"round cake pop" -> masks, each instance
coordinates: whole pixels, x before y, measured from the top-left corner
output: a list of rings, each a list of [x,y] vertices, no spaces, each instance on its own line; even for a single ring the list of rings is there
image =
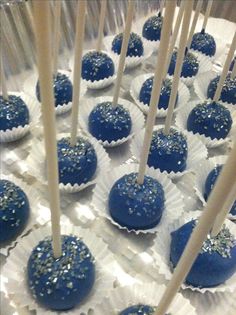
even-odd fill
[[[29,202],[27,197],[23,190],[12,182],[7,180],[0,180],[0,242],[4,242],[9,241],[16,237],[25,227],[29,217],[30,209]]]
[[[122,177],[115,182],[109,194],[109,209],[111,216],[115,222],[124,227],[135,230],[144,230],[153,228],[160,222],[164,208],[164,191],[162,185],[156,180],[149,176],[145,176],[143,184],[137,184],[137,173],[130,173]]]
[[[216,52],[216,44],[214,38],[210,34],[206,33],[205,32],[204,28],[201,32],[197,33],[194,34],[192,39],[191,46],[190,48],[194,50],[198,51],[210,57],[214,56]]]
[[[236,242],[234,237],[230,232],[228,228],[224,226],[216,237],[212,237],[208,235],[207,239],[204,243],[199,254],[186,278],[186,283],[196,287],[213,287],[223,283],[233,275],[236,271]],[[194,228],[197,222],[193,220],[185,224],[175,231],[171,233],[171,237],[170,260],[174,268],[175,268],[182,254]]]
[[[186,164],[188,153],[188,147],[186,138],[183,134],[172,128],[171,128],[169,133],[166,135],[163,128],[156,130],[153,133],[148,159],[148,166],[160,169],[162,172],[165,171],[169,173],[172,172],[183,172],[186,168]]]
[[[184,57],[181,73],[181,77],[187,78],[188,77],[196,76],[199,70],[199,62],[196,56],[194,56],[194,54],[188,51],[187,51]],[[170,63],[168,70],[168,74],[170,75],[174,75],[175,68],[177,57],[177,51],[175,50],[172,55]]]
[[[129,111],[125,109],[122,105],[118,105],[113,107],[111,102],[104,102],[96,105],[94,109],[91,112],[89,116],[89,131],[96,139],[109,142],[116,141],[125,137],[129,136],[131,130],[132,124],[131,117]]]
[[[187,131],[191,131],[195,134],[198,133],[212,139],[223,139],[227,137],[231,128],[232,124],[232,120],[231,115],[229,110],[219,103],[215,102],[205,102],[200,104],[199,104],[193,108],[188,117],[187,124]]]
[[[96,171],[97,165],[97,156],[95,150],[93,146],[89,141],[82,138],[78,137],[75,145],[73,147],[70,143],[70,138],[63,138],[58,141],[58,152],[59,174],[59,181],[65,185],[69,183],[70,185],[86,183],[92,178]]]
[[[155,308],[151,306],[147,305],[139,304],[138,305],[134,305],[127,308],[119,313],[119,315],[153,315],[155,311]]]
[[[161,31],[163,22],[163,18],[160,13],[158,15],[148,18],[146,22],[144,23],[142,31],[142,36],[148,40],[153,41],[159,41],[161,36]]]
[[[72,100],[72,95],[73,89],[72,84],[70,80],[66,75],[61,73],[57,73],[54,77],[53,83],[55,100],[55,107],[66,104],[70,103]],[[40,82],[37,82],[36,89],[36,93],[37,99],[41,102],[39,83]]]
[[[106,54],[102,52],[94,51],[90,51],[84,55],[82,61],[82,77],[84,80],[93,81],[91,82],[102,80],[109,77],[114,75],[115,69],[114,64],[111,58]]]
[[[79,239],[75,236],[69,235],[71,236],[62,235],[62,256],[58,258],[54,258],[52,248],[52,242],[51,238],[47,237],[38,244],[33,250],[29,258],[27,269],[29,287],[32,294],[40,305],[53,310],[62,311],[68,310],[74,307],[83,301],[90,293],[95,281],[95,266],[94,259],[86,245]]]
[[[170,79],[165,79],[162,86],[159,101],[157,106],[160,110],[162,108],[166,110],[168,107],[171,92],[172,84],[172,83]],[[140,91],[139,97],[139,101],[149,106],[150,104],[152,89],[153,85],[153,81],[154,77],[150,77],[152,78],[148,78],[143,84]],[[175,105],[177,103],[178,99],[178,93],[176,99]]]
[[[143,55],[144,53],[144,49],[142,40],[140,36],[135,33],[131,32],[130,34],[127,52],[126,55],[126,56],[133,57],[139,57]],[[121,49],[123,38],[123,33],[119,33],[121,34],[116,35],[112,42],[112,51],[117,54],[119,55],[121,53]]]
[[[13,128],[22,127],[29,125],[29,111],[24,101],[20,97],[13,95],[9,95],[7,100],[4,99],[3,96],[0,96],[0,130],[3,131],[12,130]]]
[[[224,165],[217,165],[216,167],[212,169],[212,170],[208,175],[205,182],[204,195],[206,202],[214,186],[219,174],[220,174],[221,170],[223,166]],[[230,212],[232,215],[236,215],[236,199],[235,201],[230,211]]]
[[[231,73],[229,73],[226,78],[223,85],[220,98],[223,102],[231,103],[235,105],[236,105],[236,76],[235,78],[231,78]],[[208,87],[207,93],[207,97],[213,99],[214,96],[220,79],[220,76],[215,77],[210,83]]]

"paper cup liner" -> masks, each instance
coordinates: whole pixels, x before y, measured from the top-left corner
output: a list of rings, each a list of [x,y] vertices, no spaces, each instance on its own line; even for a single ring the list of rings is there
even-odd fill
[[[134,136],[134,134],[138,132],[144,125],[144,117],[141,111],[132,103],[122,98],[118,98],[118,104],[122,105],[125,109],[129,111],[131,117],[132,125],[130,134],[128,136],[118,140],[109,142],[106,140],[107,141],[98,140],[98,142],[102,144],[105,147],[114,147],[122,144],[126,142]],[[98,104],[104,102],[112,102],[113,98],[114,97],[108,96],[103,96],[105,97],[91,98],[83,99],[82,103],[81,101],[79,120],[79,123],[82,129],[88,134],[90,134],[88,124],[89,116],[94,107]]]
[[[140,91],[144,82],[148,79],[154,76],[154,73],[148,73],[146,74],[142,74],[136,77],[131,83],[130,93],[133,99],[140,109],[147,115],[149,110],[149,106],[140,101],[139,98]],[[187,104],[190,98],[190,94],[189,90],[184,83],[180,81],[178,89],[178,100],[174,111],[175,113],[178,109]],[[161,109],[157,108],[156,115],[156,117],[166,117],[167,113],[167,108],[166,110],[162,108]],[[170,78],[169,75],[168,78]]]
[[[117,76],[118,60],[117,58],[114,58],[114,56],[108,52],[102,50],[101,52],[106,54],[112,59],[114,63],[115,71],[114,75],[108,77],[100,80],[90,81],[92,80],[86,80],[84,79],[82,80],[85,86],[90,89],[103,89],[109,86],[115,81]],[[69,64],[69,66],[72,70],[73,72],[74,62],[74,56],[70,59]],[[86,50],[83,52],[83,56],[90,51],[97,51],[94,49],[90,49],[92,50]]]
[[[29,217],[27,222],[25,226],[18,236],[12,240],[2,243],[0,247],[0,254],[7,256],[10,250],[15,247],[15,246],[22,238],[26,234],[31,230],[34,226],[43,225],[50,220],[50,212],[47,206],[47,202],[42,205],[41,199],[36,189],[26,183],[20,179],[12,175],[7,175],[1,174],[1,180],[8,180],[12,182],[16,185],[20,187],[25,193],[28,199],[30,207],[29,212]]]
[[[19,307],[27,307],[30,311],[34,311],[39,315],[47,314],[48,315],[54,315],[65,314],[69,315],[80,314],[88,314],[88,311],[94,309],[98,303],[100,303],[104,297],[108,295],[109,291],[112,289],[115,278],[112,274],[111,270],[114,259],[113,255],[109,252],[106,244],[101,239],[97,237],[88,229],[84,229],[74,226],[70,222],[61,223],[61,233],[68,235],[75,235],[81,238],[88,247],[95,259],[96,273],[96,277],[94,285],[91,292],[85,301],[71,310],[65,312],[63,311],[59,312],[46,309],[38,304],[29,291],[27,283],[26,265],[33,248],[42,240],[47,236],[51,234],[51,228],[48,226],[35,230],[21,240],[11,252],[11,254],[8,258],[2,272],[7,278],[5,285],[8,294]]]
[[[217,165],[221,165],[226,163],[227,157],[226,155],[222,156],[217,156],[210,158],[206,160],[203,160],[199,162],[198,167],[195,167],[194,171],[196,175],[195,176],[195,181],[194,188],[196,192],[197,197],[198,197],[204,207],[206,204],[206,202],[204,198],[205,182],[208,175]],[[236,220],[236,215],[233,215],[229,213],[227,217],[231,220]]]
[[[207,97],[207,95],[208,87],[211,81],[218,76],[218,73],[217,73],[213,71],[209,71],[211,72],[207,72],[196,77],[196,79],[194,82],[194,88],[195,92],[200,99],[204,101],[205,99],[211,100],[211,99]],[[236,107],[236,104],[225,102],[224,103],[221,99],[220,102],[222,104],[230,110],[235,111]]]
[[[162,227],[154,240],[154,244],[151,249],[154,254],[155,252],[155,266],[157,267],[160,274],[163,274],[168,282],[172,277],[172,269],[170,261],[170,252],[171,236],[171,232],[175,231],[184,224],[188,222],[201,216],[201,211],[193,211],[190,213],[186,213],[178,219],[176,221],[172,222],[167,226],[163,229]],[[213,294],[217,292],[234,292],[236,288],[236,272],[233,276],[224,283],[214,287],[208,288],[201,288],[190,285],[183,283],[181,286],[182,289],[191,289],[192,291],[199,292],[203,294],[209,292]],[[232,234],[236,237],[236,225],[232,222],[230,220],[226,220],[225,223],[228,228]]]
[[[38,74],[36,73],[34,73],[28,77],[23,84],[23,91],[35,99],[37,99],[36,94],[36,86],[38,78]],[[58,104],[55,108],[56,115],[60,115],[65,113],[69,111],[72,107],[72,102],[68,102],[70,103],[66,103],[59,105]],[[66,75],[72,82],[72,77],[71,72],[66,71],[62,70],[58,70],[58,72],[59,72]],[[83,83],[81,86],[80,95],[81,97],[85,94],[86,90],[86,89]]]
[[[125,63],[125,65],[127,69],[131,69],[134,68],[139,65],[148,58],[150,57],[153,51],[151,45],[147,44],[147,41],[143,41],[144,52],[142,56],[135,56],[129,57],[131,56],[126,56]],[[115,36],[106,36],[104,39],[104,44],[107,51],[113,56],[112,60],[117,60],[116,62],[118,63],[120,55],[117,54],[112,51],[112,42]]]
[[[163,285],[159,285],[153,282],[151,283],[135,284],[114,289],[110,292],[109,297],[105,298],[101,304],[97,305],[96,310],[94,314],[99,315],[109,314],[110,315],[115,315],[120,314],[120,312],[130,306],[135,305],[141,304],[156,307],[160,301],[165,291],[166,287]],[[168,314],[173,315],[197,315],[195,308],[191,305],[189,301],[183,297],[180,293],[177,293],[171,305],[168,310]]]
[[[168,225],[170,221],[174,220],[182,215],[184,205],[183,204],[183,198],[180,192],[168,177],[156,170],[151,169],[147,167],[146,171],[146,175],[150,176],[158,181],[163,187],[165,195],[165,208],[161,220],[158,225],[153,228],[145,230],[130,230],[127,228],[118,224],[118,223],[113,220],[110,214],[108,204],[108,199],[110,191],[115,182],[120,178],[126,174],[129,174],[133,172],[137,172],[138,174],[139,165],[133,163],[131,164],[124,164],[112,170],[102,177],[100,183],[95,188],[93,192],[93,196],[91,205],[99,216],[107,218],[110,222],[119,228],[127,231],[128,232],[133,232],[137,235],[141,233],[145,234],[150,233],[154,233],[159,232],[159,227]]]
[[[39,105],[33,98],[22,92],[9,92],[9,95],[14,95],[22,98],[23,102],[24,101],[28,108],[29,112],[29,124],[28,124],[24,126],[15,127],[11,129],[7,129],[6,131],[0,131],[0,143],[4,143],[11,142],[18,140],[22,138],[34,127],[38,124],[40,119],[41,113]]]
[[[91,180],[86,183],[78,184],[71,185],[70,183],[67,184],[59,183],[59,187],[61,191],[68,193],[75,193],[80,191],[88,187],[97,183],[100,179],[100,177],[104,175],[104,173],[108,171],[110,167],[110,160],[106,152],[103,147],[99,144],[97,140],[91,137],[84,136],[84,134],[79,131],[77,136],[81,136],[92,144],[95,150],[97,157],[97,167],[96,171]],[[38,140],[37,139],[32,147],[29,155],[26,161],[24,170],[25,176],[33,177],[39,180],[43,184],[47,184],[46,173],[46,158],[45,154],[44,143]],[[60,134],[58,137],[59,140],[63,137],[68,137],[71,135],[65,134]]]
[[[207,157],[208,153],[206,148],[202,141],[198,141],[200,140],[194,135],[185,131],[186,130],[180,130],[180,132],[182,132],[184,136],[186,136],[188,148],[188,154],[186,164],[186,169],[182,172],[175,172],[171,171],[169,174],[167,171],[163,171],[162,173],[171,178],[171,179],[178,178],[185,174],[189,172],[192,172],[194,167],[199,161],[200,160]],[[139,162],[143,144],[145,132],[145,129],[143,129],[138,133],[136,134],[131,144],[131,152],[133,155],[137,160]],[[154,126],[154,131],[159,129],[164,128],[164,126]],[[150,167],[153,168],[154,170],[154,167]],[[157,170],[159,170],[161,173],[160,169]]]
[[[218,139],[212,139],[209,137],[207,137],[198,133],[195,134],[208,148],[215,148],[227,143],[228,144],[234,137],[236,133],[236,113],[233,111],[229,109],[230,111],[233,122],[231,129],[227,137],[223,139],[224,138]],[[180,109],[177,113],[175,121],[177,126],[178,127],[184,130],[187,130],[187,120],[189,115],[191,111],[196,105],[201,103],[201,101],[194,101],[189,103],[186,107]],[[187,131],[192,134],[193,134],[191,131]]]

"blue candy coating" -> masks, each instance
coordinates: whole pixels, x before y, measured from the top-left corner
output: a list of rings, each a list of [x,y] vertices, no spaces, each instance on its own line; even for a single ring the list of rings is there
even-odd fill
[[[152,307],[147,305],[139,304],[138,305],[134,305],[127,308],[119,313],[119,315],[153,315],[155,311],[155,308]]]
[[[194,107],[190,113],[187,120],[187,131],[191,131],[195,134],[198,133],[204,135],[213,139],[222,139],[226,138],[231,128],[232,124],[232,120],[231,115],[229,110],[219,103],[213,102],[205,102]]]
[[[236,105],[236,76],[235,78],[231,78],[231,74],[232,73],[228,74],[224,82],[221,93],[220,98],[223,102],[231,103],[235,105]],[[213,99],[217,88],[218,83],[220,79],[220,76],[215,77],[210,83],[208,87],[207,93],[207,97]]]
[[[72,84],[70,80],[66,75],[61,73],[57,73],[55,77],[54,75],[53,82],[53,83],[55,102],[55,107],[57,107],[59,105],[67,104],[72,101],[72,97],[73,89]],[[40,94],[39,82],[37,82],[36,87],[36,95],[38,100],[41,101]]]
[[[144,49],[142,40],[140,36],[132,32],[130,35],[126,56],[132,57],[141,56],[144,54]],[[123,33],[119,33],[121,34],[116,35],[112,42],[112,51],[119,55],[121,51],[121,49],[123,38]]]
[[[163,82],[161,90],[159,102],[157,107],[160,109],[162,108],[167,110],[171,93],[172,83],[170,79],[165,79]],[[143,84],[140,91],[139,98],[140,101],[149,106],[150,104],[151,95],[152,91],[153,83],[153,77],[150,77],[152,78],[147,79]],[[178,100],[178,92],[177,95],[175,104],[175,106]]]
[[[129,136],[131,130],[132,124],[131,117],[129,111],[125,109],[122,105],[118,105],[113,107],[111,102],[103,102],[96,105],[94,109],[91,112],[89,116],[89,131],[95,138],[99,140],[111,142],[112,141],[116,141],[125,137]]]
[[[97,156],[95,150],[93,146],[89,141],[82,138],[83,137],[78,137],[75,145],[71,146],[70,142],[70,138],[63,138],[58,141],[58,153],[59,175],[59,179],[60,183],[66,184],[70,183],[71,185],[78,184],[87,183],[92,178],[96,171],[97,165]]]
[[[206,55],[211,57],[215,55],[216,51],[216,44],[214,38],[209,34],[204,32],[206,31],[202,30],[201,32],[197,33],[194,34],[192,40],[190,49],[196,50]]]
[[[122,177],[115,182],[109,194],[108,202],[109,204],[109,210],[112,218],[120,225],[129,229],[138,230],[146,230],[155,227],[161,219],[164,208],[164,204],[165,200],[163,187],[158,181],[149,176],[145,176],[143,184],[137,184],[137,173],[130,173]]]
[[[8,241],[16,237],[23,230],[27,223],[29,216],[30,211],[30,207],[28,199],[26,195],[23,190],[12,182],[7,180],[0,180],[0,242]]]
[[[153,16],[147,19],[148,20],[144,23],[142,32],[142,36],[148,40],[153,41],[159,41],[161,36],[161,32],[163,23],[163,17],[159,15],[155,15],[157,16]]]
[[[8,95],[8,100],[4,100],[2,96],[0,96],[0,130],[3,131],[10,130],[17,127],[21,126],[23,127],[29,124],[29,111],[24,101],[20,97],[13,95]]]
[[[167,171],[169,174],[171,171],[176,172],[183,172],[186,168],[186,164],[188,153],[188,147],[186,137],[181,133],[171,128],[168,135],[164,134],[163,128],[153,132],[151,144],[148,159],[148,166],[160,169],[162,171]]]
[[[95,281],[95,268],[94,259],[86,245],[79,239],[75,236],[61,235],[62,245],[62,256],[56,259],[54,258],[52,248],[52,240],[48,237],[38,243],[38,244],[33,250],[29,258],[27,267],[28,283],[31,292],[39,304],[49,309],[61,311],[70,309],[82,302],[89,294]]]
[[[223,166],[224,165],[217,165],[208,175],[205,182],[204,197],[207,202],[207,200],[214,186],[219,174],[220,174],[221,170]],[[230,212],[232,215],[236,215],[236,199],[232,207]]]
[[[222,237],[222,243],[215,248],[209,245],[209,239],[207,240],[208,244],[208,250],[201,251],[194,263],[189,273],[186,278],[186,283],[187,283],[196,287],[213,287],[223,283],[233,275],[236,270],[236,244],[234,240],[231,248],[229,249],[230,257],[221,255],[221,251],[225,245],[224,244],[224,239],[220,234],[214,239]],[[196,224],[194,220],[185,224],[175,231],[171,233],[170,260],[174,268],[175,268],[182,254],[194,228]]]
[[[91,82],[102,80],[109,77],[114,75],[115,69],[114,64],[111,58],[106,54],[102,52],[94,51],[90,51],[83,56],[82,63],[82,77],[83,79],[93,81]]]
[[[197,72],[198,74],[199,67],[199,63],[197,57],[195,57],[193,53],[189,52],[187,52],[184,57],[181,73],[181,77],[187,78],[188,77],[196,76]],[[170,64],[168,70],[169,75],[173,75],[175,70],[175,67],[177,59],[177,51],[174,51],[171,58]]]

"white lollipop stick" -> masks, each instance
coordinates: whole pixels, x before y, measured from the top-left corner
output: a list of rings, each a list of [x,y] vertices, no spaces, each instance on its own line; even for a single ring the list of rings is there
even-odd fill
[[[79,104],[80,94],[81,76],[82,64],[83,42],[84,38],[85,20],[85,14],[86,10],[87,2],[86,0],[82,0],[78,2],[77,16],[76,27],[75,50],[74,62],[73,75],[73,86],[72,109],[72,115],[71,134],[71,138],[70,142],[73,147],[76,143],[77,139]]]
[[[175,45],[177,37],[179,32],[180,26],[182,19],[184,11],[184,7],[185,3],[183,0],[180,5],[180,6],[178,14],[175,25],[173,33],[171,37],[171,39],[167,55],[166,67],[165,68],[163,80],[165,78],[168,71],[168,70],[170,63],[172,55]]]
[[[102,2],[101,0],[101,8],[99,22],[98,38],[97,43],[97,51],[101,51],[102,43],[104,35],[104,27],[106,12],[107,4],[107,0],[103,0]]]
[[[235,183],[231,190],[230,194],[229,194],[221,211],[217,216],[214,223],[211,233],[212,238],[213,237],[217,235],[220,231],[224,222],[228,215],[236,199],[236,183]]]
[[[236,77],[236,59],[235,57],[234,64],[231,74],[231,77],[232,79]]]
[[[167,1],[162,30],[158,54],[157,59],[157,63],[154,75],[153,85],[149,109],[147,119],[144,138],[143,144],[141,152],[137,181],[139,184],[143,184],[148,157],[149,152],[152,138],[152,134],[156,116],[157,104],[159,101],[162,84],[162,80],[159,78],[163,78],[167,56],[166,57],[166,52],[168,48],[170,39],[173,20],[176,5],[176,1]]]
[[[198,0],[195,11],[194,17],[191,25],[190,32],[189,32],[187,45],[186,45],[189,50],[191,44],[193,35],[196,27],[197,21],[199,17],[203,2],[203,0]]]
[[[233,58],[236,47],[236,32],[235,32],[227,57],[221,74],[219,82],[218,82],[216,91],[214,95],[213,102],[217,102],[219,99],[221,95],[221,93],[225,79],[226,79],[230,66],[232,58]]]
[[[54,15],[54,44],[53,61],[54,61],[53,66],[54,74],[56,74],[58,69],[58,58],[60,43],[60,29],[61,11],[61,1],[57,1],[55,2]]]
[[[203,23],[202,28],[202,30],[206,30],[206,28],[209,16],[210,16],[211,8],[212,8],[213,0],[208,0],[208,2],[205,14]]]
[[[165,0],[160,0],[160,7],[159,11],[160,15],[162,15],[165,3]]]
[[[159,304],[155,315],[165,315],[171,303],[191,268],[201,249],[203,243],[207,237],[214,222],[216,216],[219,214],[232,187],[236,181],[236,145],[235,145],[228,158],[210,195],[206,206],[194,230],[193,231],[179,262],[174,271],[173,275]]]
[[[2,92],[2,95],[4,100],[8,100],[8,95],[6,81],[5,73],[3,65],[3,41],[4,43],[3,36],[3,30],[1,30],[0,35],[0,40],[1,44],[0,47],[0,78],[1,84],[0,84]],[[0,16],[2,22],[3,20],[3,13],[1,9],[0,11]]]
[[[52,245],[54,257],[57,258],[61,256],[61,244],[60,221],[60,211],[59,190],[58,167],[56,135],[55,114],[55,109],[53,87],[53,77],[51,57],[51,43],[52,45],[50,26],[50,3],[47,1],[34,1],[34,8],[35,27],[36,35],[37,57],[39,76],[40,91],[42,100],[42,114],[44,130],[47,165],[47,172],[49,196],[51,214],[52,234]]]
[[[188,0],[188,4],[189,5],[185,4],[185,9],[181,33],[179,46],[177,54],[177,58],[175,68],[173,80],[172,82],[171,93],[168,106],[167,114],[165,122],[164,134],[168,134],[170,130],[173,114],[176,100],[181,73],[186,47],[190,22],[192,9],[193,7],[193,2],[192,0]]]
[[[112,104],[113,106],[117,106],[119,95],[121,84],[124,69],[126,56],[129,40],[132,23],[133,13],[134,13],[135,1],[131,0],[129,2],[126,20],[125,24],[125,28],[123,33],[123,37],[121,51],[119,59],[119,63],[118,67],[117,78],[115,84],[113,100]]]

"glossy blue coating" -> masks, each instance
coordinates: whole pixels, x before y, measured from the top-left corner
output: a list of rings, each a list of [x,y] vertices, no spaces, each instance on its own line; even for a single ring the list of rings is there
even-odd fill
[[[129,40],[128,47],[127,51],[126,56],[132,57],[141,56],[144,54],[144,49],[142,40],[140,36],[135,33],[131,32]],[[121,34],[116,35],[112,42],[112,51],[119,55],[121,51],[121,49],[123,38],[123,33],[119,33]]]

